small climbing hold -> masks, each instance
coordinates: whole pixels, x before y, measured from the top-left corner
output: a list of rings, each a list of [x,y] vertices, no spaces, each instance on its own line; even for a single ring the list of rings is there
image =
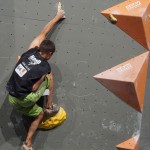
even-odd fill
[[[116,18],[111,14],[109,14],[109,18],[110,22],[114,24],[117,23],[117,18]]]

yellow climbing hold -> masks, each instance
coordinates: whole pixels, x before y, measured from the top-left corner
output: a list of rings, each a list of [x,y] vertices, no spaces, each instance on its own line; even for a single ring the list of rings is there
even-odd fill
[[[66,119],[66,112],[65,111],[61,106],[60,109],[57,114],[52,117],[49,118],[40,124],[39,127],[41,129],[51,129],[58,126],[59,125],[63,123]]]
[[[109,18],[112,24],[113,22],[113,24],[116,23],[117,23],[117,19],[113,16],[115,15],[109,14]]]

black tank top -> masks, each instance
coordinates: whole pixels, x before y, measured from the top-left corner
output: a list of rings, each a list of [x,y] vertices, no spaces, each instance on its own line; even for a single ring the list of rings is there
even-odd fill
[[[51,72],[51,68],[49,64],[39,53],[37,48],[33,48],[22,54],[22,55],[20,59],[16,65],[10,78],[6,86],[6,88],[9,92],[9,94],[16,97],[21,99],[28,95],[32,91],[32,87],[43,75]]]

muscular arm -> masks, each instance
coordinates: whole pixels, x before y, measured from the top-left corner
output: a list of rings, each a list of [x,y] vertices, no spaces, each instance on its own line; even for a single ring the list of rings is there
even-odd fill
[[[50,80],[50,84],[49,88],[50,94],[48,96],[47,106],[51,108],[52,110],[52,98],[54,90],[54,81],[53,74],[51,73],[49,74]]]
[[[48,101],[47,102],[47,107],[52,109],[52,99],[54,88],[54,83],[53,74],[51,73],[49,74],[50,82],[49,89],[50,93],[47,97]],[[32,92],[36,91],[39,87],[43,81],[46,75],[43,75],[40,80],[35,83],[32,88]]]
[[[39,80],[34,84],[32,88],[32,92],[36,91],[39,87],[43,81],[46,75],[44,75],[39,79],[41,80]]]
[[[32,48],[39,47],[43,40],[45,40],[45,39],[47,35],[55,25],[60,19],[64,18],[64,14],[65,14],[63,10],[61,8],[59,11],[58,9],[57,15],[46,25],[45,26],[40,33],[31,43],[28,49],[28,50]]]
[[[29,50],[32,48],[39,47],[43,40],[45,40],[45,39],[47,35],[55,25],[60,19],[64,18],[64,10],[60,9],[59,9],[56,16],[43,28],[41,32],[31,43],[28,49]],[[40,80],[35,83],[32,88],[32,91],[36,91],[39,87],[43,80],[45,76],[46,75],[42,76]]]

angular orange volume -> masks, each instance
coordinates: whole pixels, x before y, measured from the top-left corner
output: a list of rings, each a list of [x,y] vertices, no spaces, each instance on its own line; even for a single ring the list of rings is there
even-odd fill
[[[150,1],[148,0],[128,0],[126,1],[108,9],[101,12],[104,16],[110,20],[110,14],[111,14],[117,19],[116,26],[117,26],[138,42],[145,48],[149,50],[150,50],[150,11]]]
[[[118,150],[138,150],[138,149],[139,135],[138,135],[134,137],[116,146]]]
[[[101,73],[94,76],[94,78],[109,90],[124,101],[135,109],[140,112],[142,112],[144,100],[145,91],[146,79],[148,67],[149,52],[146,52],[142,54],[125,62],[114,67]]]

